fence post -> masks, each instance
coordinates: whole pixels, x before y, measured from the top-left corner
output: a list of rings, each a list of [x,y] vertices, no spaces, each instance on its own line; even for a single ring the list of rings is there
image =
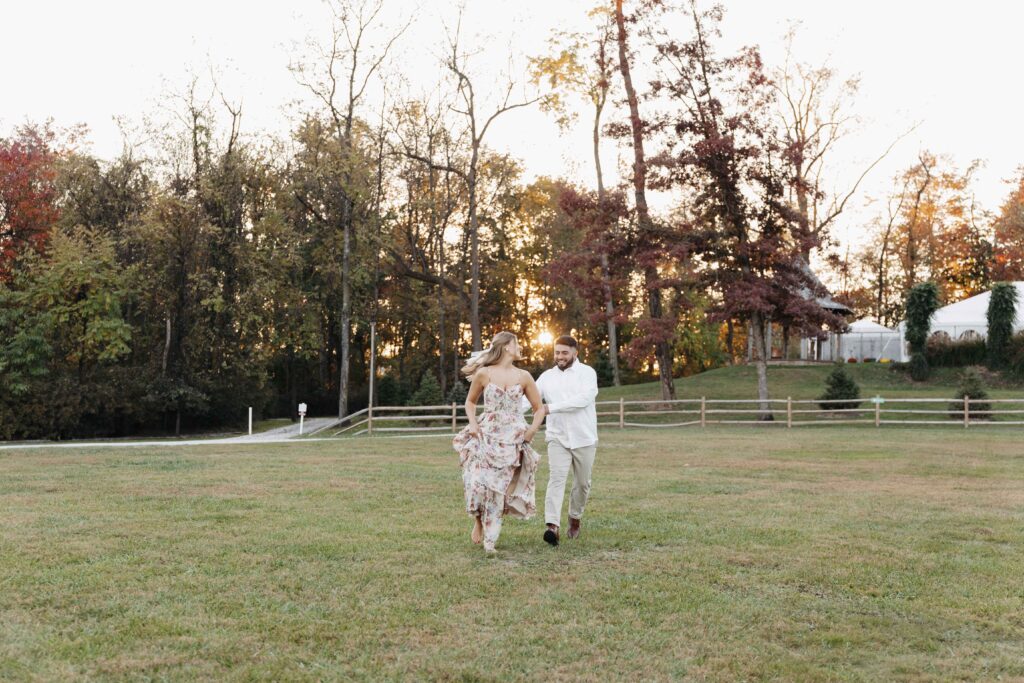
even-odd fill
[[[793,417],[792,408],[792,398],[787,396],[787,428],[792,428],[792,415]]]
[[[706,397],[702,396],[700,404],[700,425],[702,428],[706,426]]]
[[[876,428],[880,427],[881,407],[881,397],[876,395],[875,406],[875,424]]]
[[[968,428],[969,422],[969,405],[970,399],[966,394],[963,399],[963,411],[964,409],[963,418],[963,422],[964,428]]]
[[[373,430],[373,407],[371,404],[368,408],[367,434],[372,436]]]
[[[451,407],[451,418],[452,432],[455,433],[457,432],[457,404],[454,402],[452,402]]]
[[[620,397],[619,406],[619,428],[622,429],[625,427],[625,417],[624,402],[624,398]]]

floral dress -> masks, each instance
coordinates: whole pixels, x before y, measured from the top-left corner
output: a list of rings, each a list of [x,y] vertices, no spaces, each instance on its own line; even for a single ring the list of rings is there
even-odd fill
[[[503,516],[507,514],[516,518],[529,519],[535,514],[535,476],[540,456],[531,446],[523,441],[527,426],[521,409],[522,387],[518,385],[503,388],[492,382],[483,389],[484,411],[478,420],[479,438],[470,434],[468,427],[454,437],[453,446],[460,456],[467,512],[472,516],[480,515],[483,527],[485,550],[493,550],[501,529]]]

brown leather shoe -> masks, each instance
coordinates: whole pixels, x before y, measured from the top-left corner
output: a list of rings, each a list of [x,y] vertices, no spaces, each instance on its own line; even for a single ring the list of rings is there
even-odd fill
[[[570,517],[569,519],[570,521],[568,533],[568,538],[573,539],[578,538],[580,534],[581,521],[582,520]]]
[[[559,533],[558,526],[553,524],[547,524],[547,528],[543,535],[543,540],[552,546],[558,546],[559,542]]]

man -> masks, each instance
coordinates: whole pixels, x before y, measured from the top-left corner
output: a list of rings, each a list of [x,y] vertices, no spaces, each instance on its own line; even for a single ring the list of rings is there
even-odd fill
[[[546,440],[548,449],[549,479],[545,503],[545,515],[546,529],[542,538],[553,547],[559,544],[561,513],[568,473],[572,469],[574,481],[570,496],[568,537],[575,540],[580,534],[582,517],[591,487],[591,475],[598,440],[595,402],[598,392],[596,371],[578,359],[578,343],[572,336],[560,336],[554,343],[555,366],[542,374],[536,383],[547,408]]]

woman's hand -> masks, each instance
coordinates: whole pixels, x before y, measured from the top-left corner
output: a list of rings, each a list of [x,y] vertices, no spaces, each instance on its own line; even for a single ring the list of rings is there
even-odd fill
[[[478,423],[473,421],[468,424],[468,435],[479,438],[480,434],[480,431]]]
[[[530,444],[538,431],[532,427],[527,429],[527,430],[524,434],[523,440],[525,444]]]

